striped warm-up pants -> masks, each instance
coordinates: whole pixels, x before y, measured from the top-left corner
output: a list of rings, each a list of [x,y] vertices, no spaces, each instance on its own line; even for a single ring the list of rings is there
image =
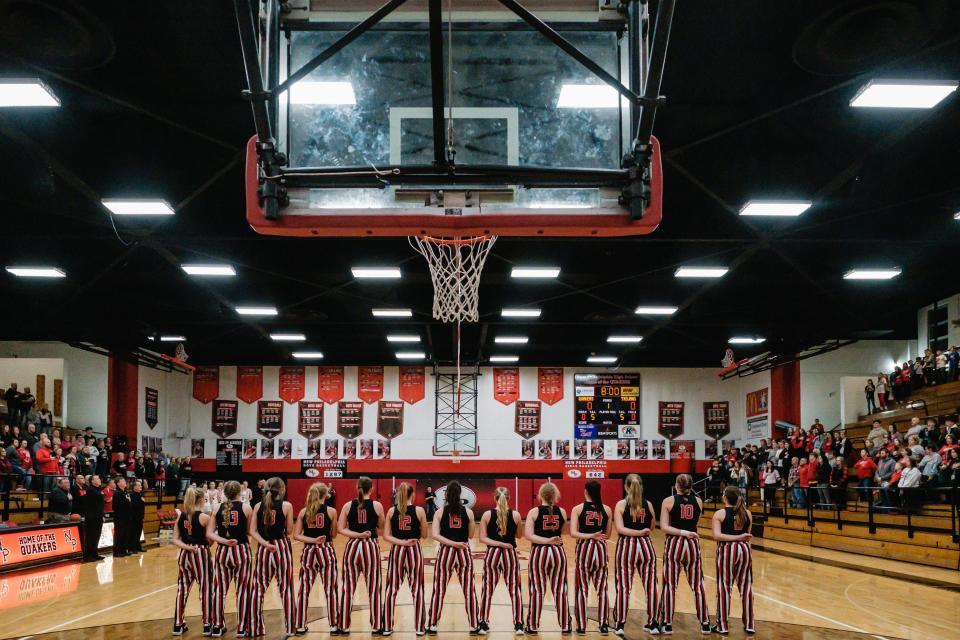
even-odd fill
[[[681,570],[685,572],[694,595],[697,617],[701,624],[709,623],[709,617],[703,580],[700,543],[698,539],[669,535],[666,539],[663,561],[662,596],[660,602],[660,623],[665,624],[672,624],[676,600],[676,591]]]
[[[224,628],[224,605],[231,580],[235,582],[237,610],[237,633],[250,633],[250,610],[252,570],[252,557],[249,545],[244,543],[235,546],[218,545],[214,558],[213,607],[213,626]]]
[[[457,573],[465,598],[465,607],[471,630],[477,627],[477,601],[474,581],[473,562],[471,550],[447,545],[441,545],[438,550],[434,565],[433,586],[431,598],[429,617],[429,626],[436,626],[441,616],[446,591],[448,583],[454,572]]]
[[[739,542],[718,542],[717,547],[717,626],[720,631],[727,632],[730,606],[730,597],[733,585],[737,585],[741,595],[742,605],[742,619],[746,630],[751,632],[755,629],[752,584],[752,557],[750,543],[741,541]]]
[[[326,599],[329,628],[338,627],[338,616],[339,612],[338,599],[336,554],[332,543],[327,542],[323,544],[304,544],[300,559],[297,619],[296,625],[299,630],[307,626],[307,622],[310,592],[317,577],[321,576]]]
[[[615,552],[615,585],[616,597],[614,617],[617,627],[625,624],[633,582],[633,575],[635,568],[642,580],[646,596],[647,620],[648,625],[656,624],[658,615],[657,584],[657,563],[655,549],[649,536],[621,536],[618,540]]]
[[[389,554],[388,559],[386,578],[385,599],[383,614],[383,626],[384,630],[390,631],[394,628],[396,600],[401,586],[406,579],[413,601],[415,616],[415,632],[420,633],[425,632],[426,622],[424,587],[424,565],[422,551],[419,541],[411,546],[393,545]]]
[[[338,623],[342,630],[350,630],[353,599],[357,584],[358,574],[363,574],[367,587],[369,599],[369,617],[371,629],[379,629],[382,622],[381,575],[380,548],[375,538],[351,538],[345,546],[342,563],[342,592],[340,598],[341,609]]]
[[[527,623],[527,628],[532,631],[538,630],[544,598],[548,585],[552,588],[557,611],[558,621],[563,631],[570,631],[571,621],[568,598],[567,561],[563,545],[545,545],[533,544],[528,565],[528,580],[530,593]]]
[[[178,556],[178,574],[174,621],[175,626],[185,625],[184,614],[191,586],[196,582],[200,593],[200,597],[203,625],[212,625],[212,566],[209,548],[205,545],[195,545],[194,551],[180,550]]]
[[[251,636],[261,636],[265,633],[263,617],[263,601],[270,582],[276,577],[279,591],[283,605],[283,614],[285,625],[285,632],[289,635],[295,634],[297,618],[296,603],[294,594],[293,573],[292,546],[289,539],[284,537],[270,542],[278,547],[276,552],[270,551],[262,545],[257,547],[254,566],[253,591],[251,605]]]
[[[484,560],[484,567],[481,598],[479,613],[479,622],[489,624],[493,593],[502,575],[510,597],[514,622],[515,626],[523,624],[522,597],[519,558],[515,547],[494,547],[488,547]]]
[[[608,576],[608,557],[605,541],[592,539],[579,539],[576,544],[575,557],[575,617],[577,629],[585,629],[589,587],[592,582],[596,590],[598,602],[598,624],[603,626],[608,624],[609,608],[609,601],[607,588]]]

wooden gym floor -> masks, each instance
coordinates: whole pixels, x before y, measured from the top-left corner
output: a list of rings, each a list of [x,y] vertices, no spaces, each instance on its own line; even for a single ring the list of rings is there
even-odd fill
[[[754,551],[755,606],[758,638],[785,640],[807,638],[902,638],[922,640],[957,638],[960,628],[960,592],[763,552]],[[0,638],[84,640],[129,636],[139,639],[169,637],[176,585],[176,548],[167,546],[136,556],[90,564],[47,567],[30,574],[0,574]],[[451,583],[440,626],[441,636],[452,639],[469,638],[459,585]],[[674,630],[677,637],[700,637],[690,591],[681,577]],[[501,640],[513,637],[509,600],[501,583],[495,594],[490,637]],[[642,588],[635,582],[626,633],[628,638],[645,638],[641,627],[646,618]],[[329,635],[319,586],[313,588],[309,640],[323,640]],[[710,612],[716,613],[714,542],[703,540],[704,568]],[[404,587],[399,598],[395,636],[414,639],[409,593]],[[283,637],[277,593],[272,587],[265,604],[269,640]],[[357,590],[352,628],[354,638],[365,638],[369,629],[363,584]],[[560,638],[551,596],[547,596],[540,636]],[[197,595],[192,592],[188,609],[190,631],[183,638],[202,638]],[[740,604],[736,593],[732,601],[731,638],[745,637],[739,620]],[[235,608],[232,592],[227,601],[227,620],[233,629]],[[588,627],[587,638],[600,638],[594,621]],[[432,570],[427,564],[427,593],[429,597]],[[434,555],[433,543],[424,545],[428,559]],[[662,549],[662,534],[655,534],[658,555]],[[522,558],[527,559],[529,546],[521,544]],[[479,589],[480,562],[474,561]],[[574,577],[570,574],[571,609]],[[568,557],[572,557],[572,545],[568,539]],[[299,557],[299,544],[295,547],[295,559]],[[524,585],[524,604],[528,595]]]

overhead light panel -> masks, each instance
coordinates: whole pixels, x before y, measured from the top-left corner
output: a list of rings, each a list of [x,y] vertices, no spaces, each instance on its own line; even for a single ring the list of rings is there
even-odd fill
[[[325,356],[322,352],[314,351],[300,351],[292,353],[293,357],[297,359],[321,359]]]
[[[396,358],[400,360],[420,360],[426,358],[425,353],[421,352],[396,352]]]
[[[608,343],[639,343],[643,340],[642,336],[636,335],[610,335],[607,340]]]
[[[728,340],[729,344],[760,344],[765,342],[765,338],[759,337],[733,337]]]
[[[894,80],[874,79],[861,88],[850,102],[850,106],[855,107],[880,108],[912,108],[927,109],[935,106],[952,93],[958,89],[958,81]]]
[[[540,317],[541,313],[540,309],[507,308],[506,308],[503,308],[501,314],[502,317],[522,317],[535,318]]]
[[[557,108],[617,108],[620,102],[619,93],[613,88],[605,84],[563,84],[561,89],[557,104]]]
[[[186,338],[180,335],[160,335],[160,342],[185,342]]]
[[[184,272],[190,275],[201,276],[235,276],[237,271],[230,265],[198,264],[185,264],[181,266]]]
[[[393,343],[419,343],[421,340],[420,336],[416,335],[403,335],[396,334],[392,335],[387,335],[387,341]]]
[[[142,215],[151,216],[164,215],[162,216],[174,215],[174,210],[166,201],[157,199],[102,199],[102,204],[115,215],[121,215],[138,216]]]
[[[529,338],[525,336],[498,336],[494,338],[495,343],[508,344],[528,344]]]
[[[902,273],[900,268],[889,268],[887,269],[853,269],[847,272],[843,277],[848,280],[888,280],[898,276]]]
[[[955,220],[960,220],[960,211],[958,211],[953,216]]]
[[[489,358],[489,362],[500,363],[513,363],[518,362],[520,356],[516,355],[494,355]]]
[[[6,271],[15,276],[33,278],[63,278],[67,276],[62,269],[54,267],[35,267],[7,266]]]
[[[401,273],[400,269],[396,268],[366,267],[353,267],[351,270],[354,278],[361,279],[396,279],[401,278]]]
[[[60,102],[51,89],[38,79],[34,78],[0,78],[0,107],[60,107]]]
[[[796,217],[800,215],[808,209],[813,203],[809,201],[797,200],[750,200],[740,210],[740,216]]]
[[[301,342],[306,340],[306,336],[304,334],[294,333],[273,333],[269,335],[273,341],[284,342]]]
[[[671,306],[638,306],[635,310],[635,315],[671,315],[677,312],[678,308]]]
[[[374,317],[412,317],[412,312],[410,309],[396,308],[375,308],[371,310]]]
[[[617,357],[613,356],[590,356],[586,359],[588,363],[599,364],[606,364],[613,363],[617,361]]]
[[[675,277],[682,278],[720,278],[728,272],[728,269],[724,267],[680,267],[675,272]]]
[[[555,278],[559,276],[560,268],[554,267],[514,267],[511,272],[511,277],[521,279],[538,279]]]
[[[274,316],[278,315],[278,310],[274,307],[252,306],[241,306],[236,307],[236,311],[239,315],[254,316]]]
[[[339,81],[299,81],[291,86],[289,92],[290,104],[297,105],[351,106],[356,104],[356,96],[351,82]]]

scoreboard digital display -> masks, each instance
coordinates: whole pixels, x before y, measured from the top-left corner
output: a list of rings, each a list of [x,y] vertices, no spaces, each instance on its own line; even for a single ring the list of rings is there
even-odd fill
[[[575,395],[575,437],[579,439],[600,438],[604,439],[633,438],[639,437],[640,426],[639,417],[639,398],[640,388],[639,373],[579,373],[574,375]]]

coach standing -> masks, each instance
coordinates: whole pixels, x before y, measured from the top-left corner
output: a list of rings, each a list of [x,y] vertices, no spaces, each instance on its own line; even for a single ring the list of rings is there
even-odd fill
[[[123,557],[129,555],[127,546],[130,536],[129,532],[131,525],[131,503],[126,491],[127,487],[126,479],[121,476],[116,479],[116,490],[113,497],[114,536],[113,557]]]
[[[83,514],[85,526],[85,531],[83,548],[85,561],[95,561],[102,560],[105,558],[99,555],[99,542],[102,530],[104,518],[104,498],[101,488],[101,481],[99,476],[94,475],[89,477],[83,501]]]
[[[129,535],[126,544],[126,551],[129,553],[141,553],[143,550],[140,543],[140,539],[143,528],[144,515],[145,511],[145,503],[143,499],[143,485],[141,481],[135,480],[132,485],[132,491],[129,496],[131,504]]]

